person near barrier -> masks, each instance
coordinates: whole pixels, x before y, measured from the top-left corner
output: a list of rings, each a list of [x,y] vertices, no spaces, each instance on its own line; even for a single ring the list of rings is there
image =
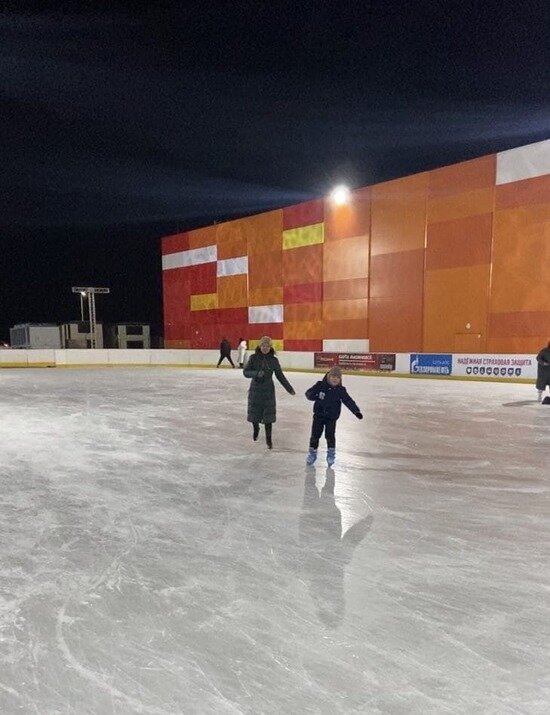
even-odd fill
[[[226,359],[228,360],[233,368],[235,368],[235,365],[232,360],[231,355],[231,346],[227,338],[223,337],[220,346],[220,357],[216,367],[219,367],[223,360]]]

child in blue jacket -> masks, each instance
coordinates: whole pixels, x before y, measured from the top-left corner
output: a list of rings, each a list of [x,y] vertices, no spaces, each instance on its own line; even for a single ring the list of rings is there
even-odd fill
[[[317,450],[320,438],[324,430],[327,443],[327,462],[330,467],[335,463],[335,435],[336,423],[340,415],[342,402],[359,419],[364,418],[358,407],[342,384],[342,372],[340,367],[336,366],[330,369],[323,379],[307,390],[305,394],[308,400],[314,401],[313,419],[309,450],[306,461],[307,466],[313,465],[317,458]]]

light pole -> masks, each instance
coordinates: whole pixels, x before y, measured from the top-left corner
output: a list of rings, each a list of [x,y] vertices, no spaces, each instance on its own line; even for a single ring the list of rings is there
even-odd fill
[[[98,287],[72,287],[72,293],[80,293],[81,309],[81,318],[84,323],[84,298],[88,298],[89,325],[90,331],[90,347],[94,349],[97,347],[96,340],[96,317],[95,294],[110,294],[110,288]]]

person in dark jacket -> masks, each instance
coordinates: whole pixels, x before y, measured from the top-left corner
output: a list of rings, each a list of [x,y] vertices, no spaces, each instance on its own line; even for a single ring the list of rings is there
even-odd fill
[[[272,425],[276,420],[276,401],[273,374],[289,394],[296,395],[294,390],[284,375],[274,351],[271,339],[264,335],[255,351],[248,360],[243,372],[244,376],[251,380],[248,396],[248,409],[247,420],[253,424],[253,438],[255,442],[258,438],[260,422],[264,424],[267,448],[272,449]]]
[[[541,402],[543,394],[547,386],[550,388],[550,340],[546,347],[540,350],[537,356],[537,360],[538,366],[536,388],[538,391],[538,401]]]
[[[231,355],[231,347],[229,341],[223,336],[220,346],[220,357],[217,366],[218,368],[224,359],[228,359],[228,360],[234,369],[235,365],[232,360]]]
[[[314,401],[313,414],[313,419],[309,449],[306,462],[309,467],[316,462],[319,440],[324,430],[327,443],[327,462],[330,467],[335,463],[335,436],[336,422],[340,416],[342,403],[359,419],[364,418],[358,407],[342,384],[342,373],[340,367],[336,366],[330,369],[323,379],[307,390],[305,394],[308,400]]]

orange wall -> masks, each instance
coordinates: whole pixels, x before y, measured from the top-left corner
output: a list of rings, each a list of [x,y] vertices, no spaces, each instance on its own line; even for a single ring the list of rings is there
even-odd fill
[[[412,352],[535,352],[550,339],[550,140],[353,191],[349,205],[337,207],[328,200],[320,200],[163,238],[165,330],[166,346],[217,347],[220,337],[256,339],[268,332],[287,350],[322,350],[324,340],[369,340],[371,351]],[[245,268],[233,275],[227,266],[233,259]],[[170,261],[179,256],[193,265],[171,265]]]

